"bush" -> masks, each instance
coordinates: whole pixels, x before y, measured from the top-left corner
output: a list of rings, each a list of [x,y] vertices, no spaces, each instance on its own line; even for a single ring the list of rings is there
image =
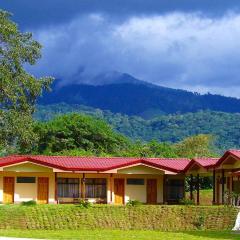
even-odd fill
[[[90,201],[84,200],[80,200],[78,205],[79,207],[88,209],[88,208],[92,207],[92,203],[88,202]]]
[[[185,199],[181,199],[180,202],[179,200],[180,204],[185,205],[194,205],[195,203],[193,202],[195,201],[187,198],[183,198]]]
[[[21,205],[26,206],[33,206],[37,205],[36,201],[32,200],[28,201],[25,201],[21,203]]]
[[[205,218],[205,216],[203,212],[201,212],[196,222],[195,223],[195,227],[196,225],[197,229],[202,230],[204,226],[206,216]]]
[[[136,200],[129,200],[126,205],[129,206],[133,207],[136,206],[142,205],[142,203],[140,201]]]

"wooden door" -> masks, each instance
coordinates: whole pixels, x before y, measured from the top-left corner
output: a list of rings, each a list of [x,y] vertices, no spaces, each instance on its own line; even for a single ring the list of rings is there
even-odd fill
[[[14,201],[14,184],[15,178],[13,177],[4,177],[3,180],[3,203],[10,204],[8,203],[13,203]]]
[[[147,179],[147,203],[150,204],[156,204],[157,202],[157,179]]]
[[[39,177],[38,180],[38,195],[37,197],[38,201],[36,201],[40,204],[46,204],[48,203],[49,187],[49,178],[47,177]]]
[[[124,204],[124,179],[114,179],[114,192],[115,200],[115,204]]]

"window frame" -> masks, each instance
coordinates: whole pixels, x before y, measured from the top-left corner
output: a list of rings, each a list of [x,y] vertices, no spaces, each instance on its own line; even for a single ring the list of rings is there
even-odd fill
[[[19,184],[36,184],[36,177],[31,177],[21,176],[17,176],[16,179],[16,183]],[[29,180],[26,180],[27,179]]]
[[[126,184],[129,185],[140,186],[144,186],[145,184],[145,179],[143,178],[127,178],[126,180]]]
[[[58,177],[57,180],[57,197],[60,198],[79,198],[81,194],[80,187],[80,179],[78,178],[72,178]],[[74,192],[74,193],[71,194],[71,187]]]
[[[85,197],[88,198],[92,198],[107,199],[107,179],[105,178],[86,178],[85,181]],[[102,186],[103,189],[101,189],[102,194],[97,191],[99,191],[98,187],[101,186]],[[103,181],[101,182],[97,182],[101,180]]]

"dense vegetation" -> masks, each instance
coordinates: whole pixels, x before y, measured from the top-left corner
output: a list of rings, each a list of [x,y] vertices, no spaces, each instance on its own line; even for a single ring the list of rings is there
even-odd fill
[[[65,152],[69,150],[76,150],[78,154],[86,155],[87,154],[98,155],[102,153],[109,154],[118,154],[123,149],[128,149],[129,142],[127,138],[119,134],[114,132],[104,121],[96,119],[92,117],[83,115],[75,114],[62,115],[64,116],[57,117],[51,121],[43,123],[37,123],[35,126],[35,132],[39,138],[35,148],[36,153],[42,153],[49,154],[54,153]]]
[[[137,116],[130,116],[119,114],[114,114],[109,111],[105,111],[81,105],[55,104],[57,105],[38,106],[35,118],[41,121],[46,121],[51,119],[57,115],[59,115],[71,112],[77,112],[91,115],[104,120],[112,126],[114,130],[134,140],[139,140],[147,142],[153,140],[153,139],[162,142],[166,142],[175,143],[180,141],[189,136],[201,134],[210,134],[215,137],[215,143],[217,150],[221,153],[227,149],[240,147],[240,114],[237,113],[233,114],[220,112],[204,111],[193,113],[166,115],[159,115],[158,117],[148,120],[142,118]]]
[[[199,135],[187,138],[175,144],[153,141],[145,143],[138,141],[132,141],[126,137],[112,130],[112,128],[102,120],[92,117],[75,113],[59,116],[47,122],[37,122],[35,125],[35,132],[38,137],[38,140],[32,148],[28,149],[27,148],[21,149],[21,152],[34,152],[40,154],[53,154],[76,155],[92,155],[125,156],[148,157],[188,157],[190,158],[198,156],[213,156],[214,154],[212,143],[212,137],[209,135]]]

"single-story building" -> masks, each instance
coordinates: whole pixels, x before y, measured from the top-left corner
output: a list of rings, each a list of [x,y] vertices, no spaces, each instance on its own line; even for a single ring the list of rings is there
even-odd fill
[[[240,184],[239,180],[240,172],[240,150],[229,150],[220,158],[198,158],[194,159],[180,158],[136,158],[114,157],[80,157],[58,156],[47,156],[13,155],[4,157],[0,157],[0,203],[19,203],[23,201],[27,201],[34,200],[41,204],[48,203],[66,203],[77,202],[81,199],[86,199],[93,202],[115,204],[124,204],[131,200],[137,200],[149,204],[166,204],[176,203],[185,197],[185,177],[189,175],[192,180],[190,186],[190,198],[193,198],[192,190],[194,185],[197,190],[197,203],[199,203],[199,177],[204,176],[213,176],[214,189],[213,200],[213,204],[222,204],[225,200],[225,191],[235,191],[240,192]]]

